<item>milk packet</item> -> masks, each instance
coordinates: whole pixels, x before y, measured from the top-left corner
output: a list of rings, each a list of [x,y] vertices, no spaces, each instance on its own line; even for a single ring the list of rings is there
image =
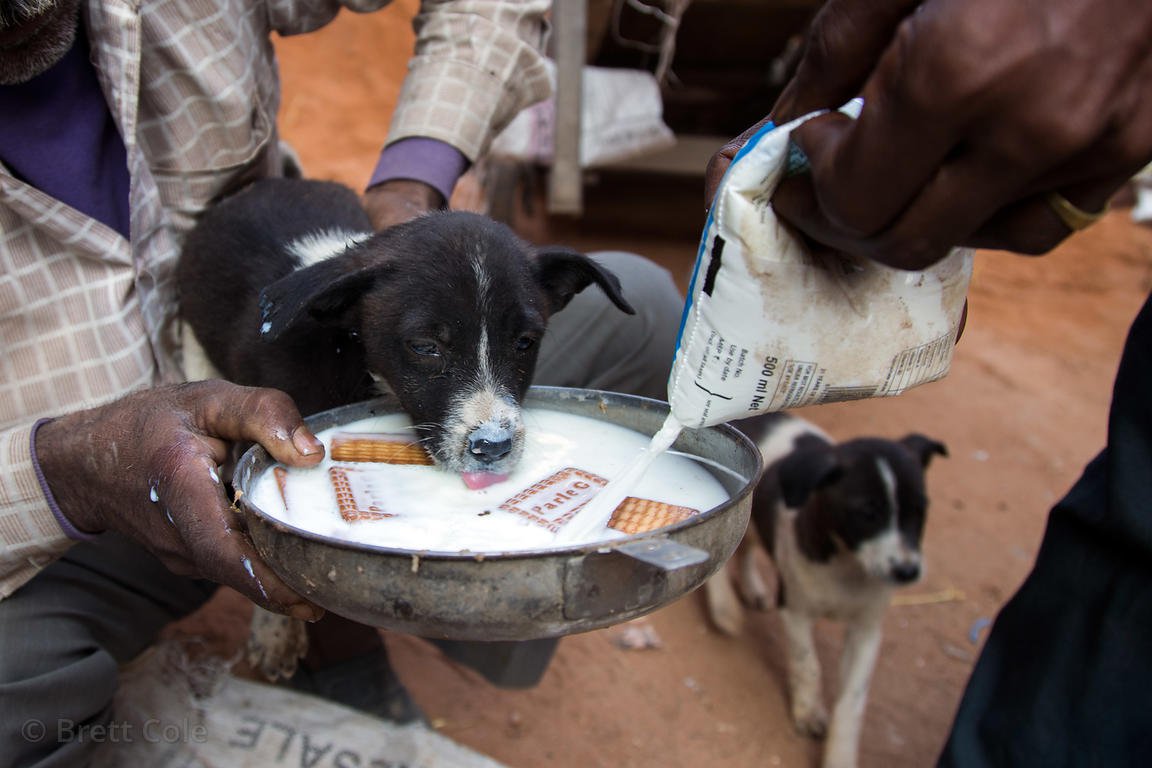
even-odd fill
[[[598,535],[655,458],[671,447],[684,427],[701,428],[763,413],[839,401],[897,395],[911,387],[942,378],[948,372],[972,269],[972,251],[959,248],[925,271],[906,271],[844,256],[814,258],[775,216],[769,200],[789,166],[790,132],[820,111],[779,127],[768,125],[752,137],[735,157],[718,190],[706,222],[684,310],[668,392],[671,413],[644,453],[585,504],[556,536],[556,543],[586,541]],[[857,98],[840,110],[855,119],[863,104]]]
[[[718,190],[706,222],[683,315],[668,393],[673,417],[684,426],[698,428],[768,412],[839,401],[896,395],[914,386],[942,378],[948,372],[972,269],[972,251],[959,248],[925,271],[906,271],[846,256],[814,258],[774,215],[770,200],[788,165],[791,132],[820,111],[779,127],[770,124],[753,136],[736,156]],[[840,110],[856,118],[863,104],[858,98]]]

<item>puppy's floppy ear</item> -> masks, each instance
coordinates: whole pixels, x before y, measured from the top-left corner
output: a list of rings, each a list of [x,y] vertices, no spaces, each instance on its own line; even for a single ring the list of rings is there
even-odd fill
[[[341,259],[328,259],[298,270],[263,288],[259,298],[261,313],[261,338],[267,341],[274,341],[303,320],[309,318],[325,323],[338,323],[346,311],[370,288],[391,270],[386,264],[357,265]]]
[[[793,508],[802,506],[814,491],[837,481],[843,475],[843,468],[832,445],[818,441],[811,441],[802,444],[778,462],[776,468],[782,496],[786,505]]]
[[[618,277],[587,256],[571,249],[556,247],[551,247],[537,251],[532,262],[535,278],[548,300],[550,313],[558,312],[566,306],[574,296],[592,283],[599,285],[612,303],[627,314],[635,314],[635,309],[624,299]]]
[[[903,445],[914,455],[919,458],[922,466],[927,468],[933,455],[949,456],[946,446],[942,443],[926,436],[917,433],[913,433],[906,436],[899,441]]]

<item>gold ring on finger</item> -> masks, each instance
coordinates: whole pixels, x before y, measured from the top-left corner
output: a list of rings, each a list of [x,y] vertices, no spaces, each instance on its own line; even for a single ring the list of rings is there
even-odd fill
[[[1072,232],[1080,231],[1100,220],[1108,210],[1108,205],[1098,212],[1090,212],[1079,208],[1062,195],[1056,192],[1050,192],[1045,195],[1045,201],[1051,209]]]

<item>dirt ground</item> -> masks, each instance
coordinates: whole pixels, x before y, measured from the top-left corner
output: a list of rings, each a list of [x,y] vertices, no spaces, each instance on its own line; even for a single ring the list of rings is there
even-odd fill
[[[1042,260],[997,253],[978,253],[967,328],[948,378],[891,400],[860,402],[810,409],[804,414],[837,436],[928,434],[946,443],[951,456],[934,463],[929,473],[931,505],[925,540],[927,570],[923,581],[904,590],[889,615],[866,718],[861,755],[862,766],[926,766],[935,761],[989,623],[1029,572],[1049,510],[1103,444],[1112,380],[1127,327],[1152,286],[1152,230],[1132,224],[1126,210],[1119,209]],[[403,678],[439,732],[511,766],[803,766],[813,764],[819,745],[796,734],[788,722],[782,672],[782,635],[774,614],[752,614],[743,637],[721,637],[706,624],[699,593],[641,620],[659,636],[658,649],[623,649],[621,627],[565,638],[541,685],[531,690],[500,690],[447,660],[419,638],[387,637]],[[321,33],[278,43],[286,89],[280,128],[299,151],[309,174],[362,186],[374,162],[412,40],[408,24],[412,1],[368,18],[344,17]],[[694,199],[677,202],[689,211],[683,231],[619,222],[620,204],[613,204],[613,226],[600,227],[594,210],[577,222],[520,221],[529,239],[562,237],[576,247],[624,247],[660,259],[682,280],[695,252],[702,183],[691,179]],[[221,648],[238,646],[246,633],[247,606],[236,595],[224,591],[203,611],[173,631],[204,636]],[[821,626],[820,645],[833,683],[840,632]],[[649,185],[638,202],[667,211],[658,196],[676,185]],[[613,194],[604,183],[588,185],[589,208]]]

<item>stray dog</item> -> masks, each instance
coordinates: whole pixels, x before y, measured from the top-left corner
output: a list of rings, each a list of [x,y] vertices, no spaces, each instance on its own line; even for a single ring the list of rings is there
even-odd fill
[[[916,433],[897,441],[867,437],[837,444],[815,426],[791,415],[775,414],[742,422],[738,425],[759,444],[766,468],[752,497],[752,526],[733,560],[745,601],[761,610],[768,608],[768,592],[753,560],[756,535],[770,554],[778,575],[777,604],[787,640],[791,716],[798,732],[817,738],[827,733],[823,759],[824,768],[855,766],[861,724],[870,680],[880,646],[882,619],[895,588],[918,580],[923,566],[920,545],[928,505],[923,474],[933,455],[947,456],[944,444]],[[830,721],[823,702],[820,664],[813,639],[813,622],[824,617],[847,624],[838,693]],[[723,570],[705,584],[709,615],[718,628],[730,635],[741,631],[744,610],[727,573]]]
[[[297,179],[269,179],[255,183],[207,210],[187,237],[177,272],[188,379],[221,377],[240,384],[286,390],[305,415],[391,392],[422,434],[421,443],[439,467],[458,474],[471,489],[502,480],[521,457],[524,430],[520,404],[530,384],[547,319],[594,282],[622,312],[633,313],[615,276],[584,255],[563,247],[532,249],[500,223],[479,214],[437,211],[375,234],[355,192],[337,183]],[[302,624],[287,630],[281,618],[257,611],[253,635],[257,665],[271,678],[291,673],[305,646]],[[255,648],[264,638],[271,648]]]

